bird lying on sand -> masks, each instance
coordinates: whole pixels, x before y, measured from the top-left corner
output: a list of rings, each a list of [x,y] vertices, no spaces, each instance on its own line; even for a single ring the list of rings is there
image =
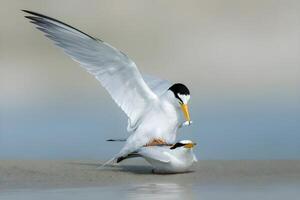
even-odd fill
[[[173,145],[165,145],[145,146],[138,149],[134,152],[127,155],[127,156],[118,158],[117,163],[119,163],[124,160],[137,157],[142,157],[153,166],[153,173],[180,173],[189,171],[193,163],[197,162],[197,159],[193,151],[193,147],[197,144],[189,140],[183,140]]]
[[[32,11],[22,10],[29,16],[25,16],[42,32],[68,55],[82,66],[86,70],[95,77],[108,92],[116,103],[125,113],[128,117],[128,122],[127,131],[132,134],[128,137],[124,146],[119,153],[106,163],[111,163],[115,162],[121,157],[125,157],[146,144],[167,143],[174,143],[176,139],[178,128],[190,125],[191,121],[189,113],[188,104],[190,97],[190,91],[184,84],[180,83],[173,84],[168,81],[158,78],[146,75],[141,75],[135,63],[124,53],[105,42],[89,35],[71,26],[56,19]],[[185,121],[180,120],[182,110]]]

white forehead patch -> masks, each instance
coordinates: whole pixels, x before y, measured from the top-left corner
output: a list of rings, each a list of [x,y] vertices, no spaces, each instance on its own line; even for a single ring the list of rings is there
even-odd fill
[[[181,140],[180,143],[183,144],[189,144],[194,143],[190,140]]]
[[[187,104],[190,98],[190,95],[178,94],[178,97],[181,99],[184,104]]]

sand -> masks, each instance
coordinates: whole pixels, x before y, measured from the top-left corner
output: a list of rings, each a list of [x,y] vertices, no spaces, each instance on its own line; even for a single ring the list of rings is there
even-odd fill
[[[220,183],[233,184],[239,184],[241,181],[247,184],[264,185],[277,182],[284,183],[300,183],[300,161],[199,161],[192,169],[189,173],[166,175],[156,175],[151,173],[151,167],[143,161],[137,160],[126,161],[121,165],[117,167],[110,167],[103,169],[96,169],[99,165],[99,161],[71,161],[67,160],[57,161],[50,161],[48,160],[42,161],[0,160],[0,190],[27,188],[61,188],[115,186],[125,184],[138,184],[155,182],[156,183],[163,183],[168,182],[180,184],[193,184],[204,185]]]

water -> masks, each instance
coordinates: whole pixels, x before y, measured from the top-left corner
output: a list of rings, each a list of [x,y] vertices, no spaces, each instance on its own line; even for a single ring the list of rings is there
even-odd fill
[[[107,187],[90,187],[76,188],[54,189],[37,189],[7,190],[0,193],[0,200],[41,200],[39,199],[47,200],[66,200],[70,199],[75,200],[83,199],[87,200],[94,199],[111,199],[109,200],[118,199],[145,199],[143,200],[152,199],[199,199],[203,200],[216,199],[230,200],[239,199],[247,200],[258,199],[270,200],[285,199],[295,199],[300,195],[299,188],[300,184],[290,183],[278,183],[262,185],[251,185],[241,182],[241,184],[236,184],[232,185],[224,183],[201,185],[194,185],[188,184],[184,185],[175,183],[150,183],[139,185],[126,185]]]
[[[118,109],[115,105],[105,108],[96,104],[93,111],[85,110],[88,108],[79,108],[75,111],[71,108],[47,109],[43,110],[27,109],[13,112],[5,109],[1,109],[0,118],[0,159],[62,159],[105,160],[110,158],[122,148],[123,143],[112,143],[106,142],[106,139],[113,138],[123,138],[129,136],[126,132],[126,124],[127,120],[121,112],[117,113]],[[211,109],[214,107],[202,108],[193,107],[193,123],[190,127],[180,130],[177,140],[186,139],[191,139],[199,144],[196,148],[195,153],[199,159],[231,160],[242,159],[300,159],[299,143],[300,139],[300,111],[292,106],[288,109],[276,108],[276,106],[271,106],[267,108],[260,107],[259,110],[247,108],[242,106],[237,110],[228,104],[226,104],[227,109]]]

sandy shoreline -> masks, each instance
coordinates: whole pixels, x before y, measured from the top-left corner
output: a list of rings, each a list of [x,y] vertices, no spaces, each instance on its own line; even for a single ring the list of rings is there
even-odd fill
[[[153,182],[158,183],[172,182],[180,184],[213,184],[219,182],[224,182],[232,184],[238,183],[242,181],[248,184],[266,184],[273,183],[277,181],[289,183],[300,183],[300,161],[200,161],[195,165],[190,173],[170,175],[155,175],[151,173],[151,167],[144,162],[139,160],[128,161],[118,167],[102,169],[96,169],[100,162],[94,161],[70,161],[72,160],[52,161],[48,160],[42,161],[0,160],[0,190],[27,188],[50,188],[71,187],[110,186],[115,185],[145,183],[149,183]]]

